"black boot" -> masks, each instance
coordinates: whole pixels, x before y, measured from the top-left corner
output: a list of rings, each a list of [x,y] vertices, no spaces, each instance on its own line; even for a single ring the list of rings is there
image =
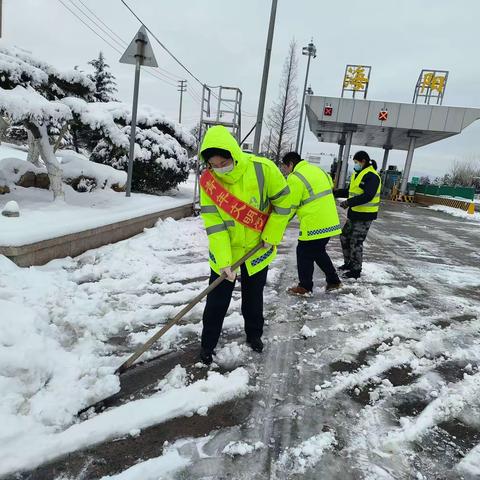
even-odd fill
[[[261,339],[262,338],[247,338],[247,344],[249,344],[253,351],[260,353],[263,351],[264,344],[263,343]]]
[[[202,347],[200,353],[200,361],[206,365],[210,365],[213,361],[213,351],[208,350]]]
[[[351,265],[347,263],[344,264],[338,267],[338,270],[351,270]]]
[[[359,270],[350,270],[343,276],[346,278],[351,278],[356,279],[360,278],[361,274],[361,271]]]

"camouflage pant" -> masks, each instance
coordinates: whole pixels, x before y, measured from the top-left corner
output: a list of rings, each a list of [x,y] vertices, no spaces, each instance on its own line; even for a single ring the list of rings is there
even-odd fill
[[[366,238],[368,232],[371,225],[372,221],[352,221],[348,219],[343,227],[341,236],[340,237],[345,264],[350,265],[351,269],[359,271],[362,269],[363,249],[363,243]]]

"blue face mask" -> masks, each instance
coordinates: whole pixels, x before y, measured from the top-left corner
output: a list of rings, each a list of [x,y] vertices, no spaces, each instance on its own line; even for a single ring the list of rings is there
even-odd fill
[[[362,165],[358,164],[359,163],[354,163],[354,167],[353,167],[356,172],[360,172],[362,169]]]

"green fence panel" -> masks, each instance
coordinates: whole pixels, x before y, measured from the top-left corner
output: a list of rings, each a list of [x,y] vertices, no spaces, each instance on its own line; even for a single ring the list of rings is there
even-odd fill
[[[455,187],[455,191],[454,195],[457,197],[461,197],[469,200],[473,200],[474,198],[475,192],[475,188],[471,187]]]

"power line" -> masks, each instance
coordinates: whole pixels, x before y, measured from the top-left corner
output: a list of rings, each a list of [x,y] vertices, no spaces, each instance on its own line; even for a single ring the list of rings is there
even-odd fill
[[[110,31],[120,40],[115,39],[107,32],[91,17],[81,9],[78,5],[74,4],[73,0],[69,0],[77,9],[93,23],[97,26],[118,44],[124,50],[128,46],[128,42],[119,35],[112,29],[92,10],[81,0],[77,0],[90,12]],[[179,78],[167,70],[157,66],[158,67],[151,67],[157,69],[159,74],[163,76],[169,80],[176,82]]]
[[[113,45],[107,40],[103,37],[95,30],[80,17],[67,5],[61,0],[57,0],[68,10],[79,20],[96,35],[100,38],[112,48],[116,51],[121,54],[123,53],[117,47]]]
[[[124,48],[123,42],[120,38],[120,41],[118,40],[114,37],[105,29],[93,18],[83,11],[73,0],[69,0],[70,4],[71,4],[96,27],[98,27],[101,31],[104,34],[108,37],[120,47],[120,48]]]
[[[126,2],[125,0],[120,0],[125,6],[132,14],[145,28],[159,44],[183,69],[203,87],[203,83],[171,52],[158,38],[152,31],[139,17]]]
[[[120,0],[131,13],[145,28],[159,44],[186,72],[200,84],[203,88],[204,84],[200,81],[198,77],[193,74],[160,40],[155,34],[140,18],[134,11],[126,2],[125,0]],[[228,108],[228,104],[222,101],[226,106],[228,112],[234,113],[234,109]],[[220,99],[213,91],[211,93],[215,98]],[[212,88],[218,88],[216,87],[209,87]]]
[[[113,49],[122,56],[123,51],[119,50],[115,45],[113,45],[93,28],[87,23],[79,16],[67,5],[62,0],[58,0],[65,8],[96,35]],[[176,84],[172,83],[166,79],[159,76],[162,73],[148,70],[145,70],[148,74],[168,85],[176,88]]]
[[[82,0],[78,0],[86,9],[106,27],[109,31],[123,43],[126,44],[125,40],[123,39],[110,28],[102,19],[95,14],[95,12],[90,9]]]

